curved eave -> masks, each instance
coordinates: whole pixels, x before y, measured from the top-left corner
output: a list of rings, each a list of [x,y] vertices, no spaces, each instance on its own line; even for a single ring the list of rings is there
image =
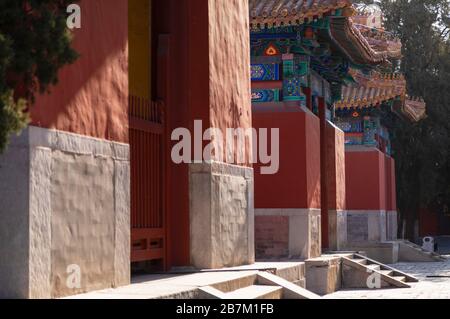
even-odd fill
[[[329,36],[336,46],[338,46],[341,50],[351,62],[357,65],[370,65],[375,66],[383,63],[387,61],[389,57],[389,53],[385,51],[379,52],[374,50],[367,40],[348,18],[342,17],[330,17],[330,23]]]
[[[359,72],[351,69],[351,74],[358,84],[343,87],[342,92],[342,100],[335,103],[336,110],[353,109],[359,109],[375,107],[391,100],[396,100],[405,101],[406,95],[406,82],[403,76],[399,74],[390,74],[382,75],[378,73],[375,73],[370,76],[365,76]]]

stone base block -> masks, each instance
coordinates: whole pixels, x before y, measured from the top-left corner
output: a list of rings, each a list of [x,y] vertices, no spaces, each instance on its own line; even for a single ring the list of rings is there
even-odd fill
[[[390,241],[397,240],[398,236],[398,215],[397,211],[390,211],[386,213],[387,228],[386,232],[387,240]]]
[[[329,213],[328,229],[329,233],[329,249],[332,251],[341,251],[345,249],[347,244],[347,212],[342,210],[330,210]]]
[[[256,241],[256,255],[258,259],[291,258],[297,257],[305,259],[317,257],[321,255],[321,219],[320,210],[316,209],[255,209]]]
[[[306,266],[306,289],[315,293],[319,295],[325,295],[333,293],[341,289],[342,284],[341,271],[341,257],[335,257],[331,256],[329,257],[322,257],[308,260],[305,262]]]
[[[19,137],[13,139],[6,153],[0,156],[0,220],[0,298],[48,298],[65,296],[130,284],[130,169],[128,145],[57,131],[29,126]]]
[[[352,211],[347,212],[347,240],[349,244],[353,243],[372,242],[382,242],[386,241],[387,224],[386,217],[386,211]]]
[[[253,169],[214,162],[212,163],[190,164],[190,175],[190,249],[192,266],[201,269],[212,269],[237,266],[254,263],[255,259],[254,250],[254,205],[253,192],[254,184]]]

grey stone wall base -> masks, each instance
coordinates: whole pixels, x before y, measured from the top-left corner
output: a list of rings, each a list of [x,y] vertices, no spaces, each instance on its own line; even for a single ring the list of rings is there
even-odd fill
[[[375,242],[382,242],[386,241],[387,224],[386,215],[386,211],[352,211],[347,211],[347,237],[348,243]]]
[[[44,129],[30,126],[18,137],[14,138],[6,153],[0,156],[0,217],[2,221],[0,227],[0,298],[47,298],[65,296],[93,290],[125,285],[130,282],[130,215],[129,182],[130,178],[129,149],[127,145],[59,131]],[[79,284],[69,284],[72,275],[77,276],[77,266],[80,271]]]
[[[288,249],[290,258],[304,258],[302,259],[314,258],[320,256],[322,252],[321,245],[321,209],[255,209],[255,216],[283,216],[289,218],[289,240]],[[276,258],[280,256],[272,256]]]
[[[397,240],[398,238],[398,212],[396,211],[389,211],[386,216],[387,224],[386,236],[388,240],[392,241],[393,240]]]
[[[346,249],[347,239],[347,211],[341,210],[330,210],[329,213],[328,227],[329,237],[329,249],[332,251],[340,251]]]
[[[255,262],[254,250],[254,203],[253,194],[254,184],[252,168],[236,166],[223,163],[213,162],[209,163],[190,164],[189,168],[190,184],[190,243],[191,265],[199,269],[212,269],[250,264]]]

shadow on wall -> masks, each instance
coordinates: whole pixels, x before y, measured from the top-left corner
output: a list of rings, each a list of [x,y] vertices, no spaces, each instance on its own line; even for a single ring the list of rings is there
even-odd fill
[[[127,114],[128,92],[128,0],[99,0],[93,1],[81,0],[81,29],[74,31],[74,47],[80,55],[79,59],[72,65],[64,67],[59,73],[59,82],[56,86],[51,88],[50,94],[44,94],[37,97],[35,105],[31,109],[32,125],[41,127],[61,130],[95,137],[123,142],[128,142],[128,118]]]

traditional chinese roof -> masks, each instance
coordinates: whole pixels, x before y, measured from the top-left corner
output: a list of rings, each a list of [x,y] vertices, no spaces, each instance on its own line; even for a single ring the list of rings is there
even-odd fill
[[[398,55],[399,51],[397,42],[391,44],[384,41],[382,37],[375,36],[366,38],[363,33],[370,35],[363,28],[353,23],[351,17],[355,12],[351,0],[250,0],[250,20],[251,26],[254,30],[293,25],[302,25],[316,19],[325,16],[329,16],[330,25],[327,31],[321,30],[322,35],[328,37],[331,42],[335,44],[346,57],[355,64],[362,65],[377,65],[387,61],[388,58]],[[341,13],[335,14],[337,9],[343,9]]]
[[[305,23],[305,20],[316,17],[320,18],[325,14],[338,9],[351,8],[352,0],[249,0],[250,14],[251,24],[255,24],[275,26],[283,25],[301,24]]]
[[[403,75],[399,74],[381,74],[377,72],[373,72],[369,75],[365,75],[352,69],[351,73],[356,83],[351,85],[344,86],[342,90],[342,99],[335,104],[336,110],[351,109],[361,109],[374,107],[388,101],[396,99],[400,102],[399,107],[399,111],[411,121],[419,121],[426,117],[426,105],[422,98],[409,98],[406,93],[406,81]]]

